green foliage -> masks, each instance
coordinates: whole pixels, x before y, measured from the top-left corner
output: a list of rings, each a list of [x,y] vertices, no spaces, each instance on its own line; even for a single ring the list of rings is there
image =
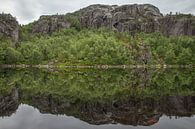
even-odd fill
[[[1,38],[0,41],[0,47],[1,45],[0,50],[0,64],[5,64],[5,58],[6,50],[8,47],[12,47],[12,43],[11,39],[7,39],[4,37],[5,38]]]
[[[73,27],[77,29],[77,30],[81,30],[81,25],[79,20],[78,17],[71,14],[67,14],[66,17],[67,21],[71,23],[71,27]]]
[[[166,37],[160,34],[148,34],[143,37],[143,40],[152,46],[151,49],[153,59],[153,63],[160,62],[160,63],[171,64],[194,64],[195,56],[194,58],[195,46],[195,38],[193,37],[182,36],[178,37]]]
[[[25,63],[31,63],[36,59],[32,59],[34,54],[33,55],[33,50],[35,50],[40,53],[39,54],[41,58],[39,58],[40,63],[43,62],[54,62],[73,64],[88,64],[86,65],[95,64],[129,64],[131,61],[131,54],[130,52],[124,44],[124,42],[119,40],[115,37],[113,32],[108,31],[104,30],[85,30],[79,31],[75,29],[67,29],[60,32],[56,32],[54,33],[50,36],[44,36],[39,38],[32,43],[31,41],[25,41],[21,42],[21,46],[17,49],[22,53],[23,57],[24,55]]]
[[[5,63],[8,64],[16,64],[20,62],[22,62],[23,58],[22,54],[13,48],[9,47],[5,50]]]
[[[11,41],[4,39],[1,40],[0,59],[0,64],[7,63],[12,63],[39,64],[52,63],[74,65],[87,65],[106,64],[110,65],[137,64],[182,64],[186,65],[195,63],[195,38],[193,37],[182,36],[178,37],[166,37],[158,33],[148,34],[140,33],[133,37],[126,33],[114,32],[103,28],[99,29],[80,29],[80,26],[77,17],[71,15],[67,17],[71,22],[73,26],[69,29],[62,30],[58,32],[55,32],[50,35],[44,35],[38,34],[34,35],[29,33],[32,28],[32,25],[22,26],[22,36],[19,47],[16,50],[12,45]],[[25,59],[17,59],[22,56]],[[10,48],[7,50],[8,46]],[[13,59],[12,61],[9,59]]]
[[[30,63],[33,64],[40,64],[42,60],[42,55],[40,51],[39,53],[39,51],[35,49],[36,50],[32,50],[31,58],[30,59]]]
[[[21,26],[19,32],[20,30],[20,35],[19,36],[21,41],[28,41],[32,38],[32,34],[31,33],[33,24],[31,22],[30,24]]]
[[[114,65],[121,64],[126,64],[130,63],[130,53],[126,47],[125,47],[121,41],[118,41],[114,38],[116,37],[108,36],[107,33],[103,33],[87,31],[82,31],[79,35],[74,38],[75,39],[70,40],[70,52],[72,55],[75,61],[88,64],[116,64]],[[87,39],[86,37],[87,35]]]
[[[4,62],[5,52],[3,48],[0,48],[0,64],[3,64]]]

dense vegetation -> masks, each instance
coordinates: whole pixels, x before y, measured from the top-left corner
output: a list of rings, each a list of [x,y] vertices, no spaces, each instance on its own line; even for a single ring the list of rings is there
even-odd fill
[[[195,64],[195,37],[189,37],[185,36],[177,37],[166,37],[158,33],[149,34],[145,34],[141,33],[134,36],[131,36],[126,33],[122,33],[110,31],[105,29],[74,29],[74,28],[62,30],[58,32],[52,33],[51,35],[31,34],[29,32],[31,28],[32,24],[23,27],[21,31],[21,40],[16,46],[9,40],[1,38],[0,59],[0,64],[55,64],[78,65],[87,65],[106,64],[110,65],[135,64],[172,64],[170,65],[179,64]]]

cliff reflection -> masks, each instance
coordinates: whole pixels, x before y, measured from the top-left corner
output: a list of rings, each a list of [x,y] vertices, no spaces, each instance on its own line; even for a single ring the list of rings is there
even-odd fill
[[[169,71],[154,70],[138,69],[126,71],[118,70],[109,70],[105,71],[97,70],[90,70],[59,72],[60,71],[54,72],[42,71],[34,69],[34,70],[17,71],[9,70],[2,70],[0,76],[1,81],[0,94],[0,116],[9,116],[17,110],[18,106],[22,103],[27,104],[39,109],[40,113],[61,114],[65,114],[69,116],[73,116],[94,125],[109,124],[117,124],[117,123],[136,126],[141,125],[147,126],[152,125],[158,122],[162,115],[182,117],[184,116],[189,117],[195,114],[195,99],[194,72],[189,70],[167,70]]]

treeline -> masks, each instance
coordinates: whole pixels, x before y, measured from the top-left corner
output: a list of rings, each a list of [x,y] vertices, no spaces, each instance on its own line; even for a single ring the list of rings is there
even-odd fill
[[[30,25],[23,28],[21,36],[21,40],[16,46],[9,40],[1,38],[0,57],[0,63],[3,64],[55,64],[78,65],[87,65],[106,64],[110,65],[137,64],[172,64],[170,65],[179,64],[195,64],[195,37],[189,37],[185,36],[177,37],[166,37],[158,33],[148,34],[141,33],[134,36],[130,36],[129,34],[110,31],[105,29],[85,29],[79,30],[74,28],[62,30],[58,32],[55,32],[50,35],[44,35],[38,34],[34,35],[29,33]]]

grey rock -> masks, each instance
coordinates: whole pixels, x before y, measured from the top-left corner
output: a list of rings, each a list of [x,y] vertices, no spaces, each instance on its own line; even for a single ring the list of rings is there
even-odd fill
[[[17,18],[15,18],[9,14],[0,14],[0,35],[3,36],[9,37],[14,41],[18,41],[19,33],[19,25],[16,19]]]
[[[158,20],[160,24],[158,32],[159,31],[163,33],[163,34],[167,36],[172,35],[178,36],[182,35],[186,35],[191,36],[195,35],[195,17],[188,15],[173,15],[171,16],[166,16]]]
[[[86,8],[82,9],[77,12],[79,14],[81,21],[81,25],[85,27],[94,27],[98,28],[101,27],[105,27],[122,32],[129,32],[129,34],[134,35],[137,33],[142,32],[149,33],[156,32],[160,32],[167,36],[172,35],[178,36],[183,35],[188,35],[190,36],[195,35],[195,17],[193,16],[180,14],[180,15],[163,16],[160,12],[158,8],[152,5],[148,4],[144,4],[140,5],[135,4],[133,5],[114,6],[98,5],[92,5]]]
[[[46,15],[45,16],[41,16],[39,20],[32,24],[34,24],[34,25],[32,29],[32,32],[35,33],[42,33],[46,34],[51,33],[58,30],[63,29],[69,28],[71,25],[66,19],[64,15],[54,15],[50,16]]]
[[[195,16],[185,15],[180,14],[178,15],[171,15],[163,16],[158,8],[150,4],[142,4],[124,5],[120,6],[114,5],[103,5],[97,4],[95,5],[91,5],[87,7],[70,14],[64,15],[41,16],[39,20],[33,23],[34,24],[32,32],[34,33],[38,32],[39,33],[51,33],[58,30],[63,29],[70,28],[72,23],[66,19],[71,15],[78,18],[81,27],[88,28],[100,28],[102,27],[121,32],[127,32],[132,35],[134,35],[137,33],[143,32],[147,33],[160,32],[167,36],[172,35],[178,36],[183,35],[188,35],[190,36],[195,35]]]
[[[133,35],[138,32],[154,32],[154,27],[159,23],[155,22],[155,19],[164,17],[163,16],[160,12],[159,9],[152,5],[148,4],[138,5],[139,4],[135,4],[133,5],[114,6],[100,5],[92,5],[86,8],[82,9],[77,12],[75,12],[79,14],[81,21],[81,25],[85,27],[94,27],[98,28],[101,27],[105,27],[122,32],[126,31]]]

